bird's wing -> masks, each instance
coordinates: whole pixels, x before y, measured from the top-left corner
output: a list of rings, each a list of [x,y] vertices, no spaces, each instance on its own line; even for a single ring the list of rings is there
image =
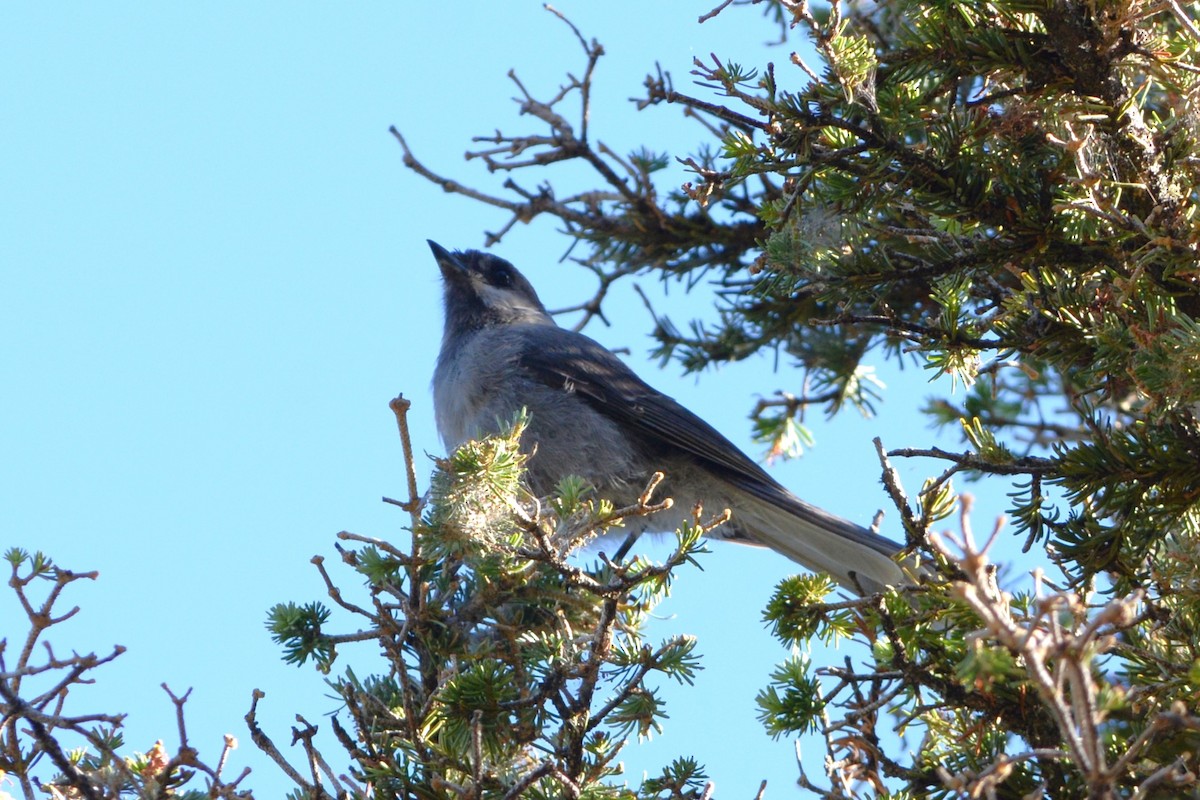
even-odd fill
[[[531,378],[551,387],[575,392],[599,412],[618,421],[640,437],[651,453],[685,454],[733,486],[772,505],[789,510],[793,514],[825,530],[833,531],[888,556],[900,550],[899,546],[884,537],[805,502],[787,490],[718,431],[670,397],[649,386],[615,355],[584,335],[563,329],[529,325],[520,334],[529,338],[520,348],[520,367]]]
[[[710,425],[670,397],[649,386],[612,353],[584,335],[560,328],[543,328],[523,331],[530,339],[528,345],[520,348],[520,366],[528,376],[548,386],[573,392],[602,414],[620,422],[639,435],[651,450],[682,451],[740,487],[748,489],[750,485],[769,487],[787,493],[758,465]]]
[[[518,333],[523,337],[516,366],[529,378],[558,390],[572,391],[602,414],[614,420],[645,444],[648,456],[686,456],[728,484],[760,502],[743,504],[734,510],[751,539],[768,546],[810,568],[828,572],[844,585],[861,594],[904,582],[906,575],[892,559],[902,549],[898,544],[863,527],[811,505],[785,489],[715,429],[668,396],[647,385],[617,357],[584,335],[548,326],[529,326]]]

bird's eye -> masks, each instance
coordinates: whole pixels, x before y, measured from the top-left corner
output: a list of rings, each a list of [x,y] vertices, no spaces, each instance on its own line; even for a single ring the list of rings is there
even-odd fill
[[[510,288],[514,282],[514,273],[512,269],[506,265],[500,265],[491,271],[489,282],[494,286],[501,288]]]

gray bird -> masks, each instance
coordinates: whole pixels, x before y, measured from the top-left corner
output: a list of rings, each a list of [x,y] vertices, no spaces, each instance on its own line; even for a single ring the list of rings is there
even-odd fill
[[[901,546],[864,528],[812,506],[789,492],[716,430],[668,396],[647,385],[625,363],[589,337],[557,326],[527,279],[507,261],[479,251],[451,252],[429,241],[444,282],[445,328],[433,381],[437,427],[446,447],[452,450],[468,440],[494,433],[524,407],[530,418],[522,448],[532,452],[526,479],[534,494],[546,495],[567,475],[579,475],[618,507],[634,502],[655,470],[667,475],[659,494],[674,498],[673,509],[626,523],[631,530],[674,531],[690,514],[697,501],[708,511],[732,510],[732,520],[713,532],[730,540],[767,546],[812,570],[825,572],[859,595],[904,583],[906,576],[894,559]]]

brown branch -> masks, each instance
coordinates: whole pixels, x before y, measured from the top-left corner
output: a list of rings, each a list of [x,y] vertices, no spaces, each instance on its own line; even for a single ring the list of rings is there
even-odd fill
[[[79,771],[61,748],[54,736],[42,721],[41,716],[19,697],[14,692],[5,681],[0,681],[0,697],[8,707],[8,716],[24,718],[28,724],[34,740],[37,744],[49,757],[56,767],[66,778],[72,788],[76,790],[87,800],[103,800],[103,796],[87,775]]]
[[[1030,456],[1015,458],[1010,463],[999,463],[989,460],[974,453],[953,453],[937,447],[927,449],[903,448],[888,451],[888,456],[909,458],[914,457],[933,458],[952,461],[960,468],[992,474],[1005,475],[1054,475],[1061,469],[1055,460]]]
[[[395,126],[391,126],[388,131],[396,138],[403,150],[403,163],[407,167],[428,180],[442,187],[445,192],[459,194],[482,203],[504,209],[520,216],[528,213],[524,206],[502,198],[494,197],[472,189],[450,179],[442,177],[425,167],[413,154],[402,135]]]
[[[290,764],[267,734],[262,730],[257,721],[257,705],[259,700],[265,697],[265,693],[255,688],[252,694],[252,703],[250,709],[244,718],[250,732],[252,741],[265,754],[299,787],[307,794],[314,797],[322,796],[325,792],[318,786],[310,785]]]

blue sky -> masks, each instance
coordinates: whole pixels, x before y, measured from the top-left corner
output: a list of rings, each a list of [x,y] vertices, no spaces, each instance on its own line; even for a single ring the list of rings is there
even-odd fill
[[[337,530],[402,539],[405,515],[378,498],[404,493],[401,453],[387,401],[398,392],[412,398],[415,447],[438,454],[428,386],[441,332],[439,275],[424,243],[428,237],[450,248],[478,247],[507,221],[503,213],[442,192],[405,169],[387,126],[395,123],[427,166],[468,183],[495,187],[500,179],[462,157],[473,135],[538,129],[516,113],[510,67],[540,97],[556,91],[564,71],[580,72],[583,56],[570,29],[536,2],[503,4],[91,4],[10,6],[0,38],[3,161],[0,166],[0,351],[7,387],[0,398],[0,545],[44,550],[71,570],[99,570],[99,581],[74,587],[66,602],[83,610],[51,639],[59,650],[108,652],[117,642],[129,651],[71,699],[77,711],[127,711],[130,746],[144,751],[159,737],[176,747],[173,710],[159,683],[194,692],[188,708],[190,743],[214,759],[226,731],[242,739],[231,768],[254,767],[248,783],[261,797],[281,796],[287,782],[253,749],[242,721],[254,687],[266,691],[261,720],[282,746],[297,712],[316,722],[337,706],[314,671],[285,666],[262,626],[267,607],[324,597],[309,557],[332,554]],[[793,568],[772,553],[717,545],[701,571],[682,575],[654,634],[695,633],[707,660],[694,690],[671,692],[666,735],[626,756],[632,779],[679,754],[696,754],[726,797],[751,796],[766,777],[771,797],[790,796],[796,773],[792,741],[771,742],[756,721],[753,697],[785,653],[761,627],[760,613],[775,584]],[[732,10],[702,25],[695,20],[713,5],[563,2],[556,6],[609,53],[599,64],[591,133],[622,153],[642,144],[681,156],[703,133],[671,107],[637,113],[628,101],[657,61],[685,88],[694,56],[786,65],[789,50],[764,47],[775,33],[754,10]],[[930,388],[919,370],[884,371],[891,388],[878,418],[811,419],[819,444],[800,461],[774,468],[782,481],[808,499],[864,524],[884,504],[871,437],[893,446],[928,446],[934,438],[913,410]],[[747,414],[757,395],[797,387],[798,378],[763,358],[695,378],[648,362],[650,319],[628,288],[607,309],[613,324],[587,331],[610,347],[628,347],[637,370],[750,450]],[[570,243],[548,221],[516,228],[495,251],[525,270],[551,308],[579,301],[592,291],[588,273],[557,261]],[[0,602],[0,637],[23,635],[22,617],[7,594]],[[641,283],[665,308],[704,309],[704,298],[681,304],[649,277]],[[899,464],[912,494],[932,466]],[[820,740],[804,741],[807,769],[820,774]],[[977,528],[1005,508],[1001,497],[980,504]]]

